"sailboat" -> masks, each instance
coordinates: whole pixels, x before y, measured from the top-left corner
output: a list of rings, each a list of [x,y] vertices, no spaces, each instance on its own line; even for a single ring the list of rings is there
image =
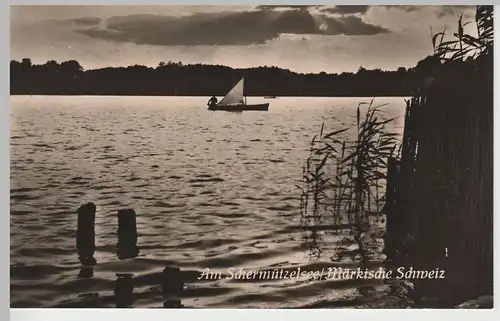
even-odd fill
[[[217,110],[222,111],[267,111],[269,107],[269,103],[257,104],[247,104],[246,97],[244,94],[244,76],[223,98],[221,101],[215,104],[209,104],[208,110],[217,111]]]

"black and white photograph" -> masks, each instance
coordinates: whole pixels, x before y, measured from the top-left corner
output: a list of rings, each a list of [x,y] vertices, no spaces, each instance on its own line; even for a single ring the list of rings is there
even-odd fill
[[[10,5],[10,308],[337,309],[493,309],[493,5],[140,5]]]

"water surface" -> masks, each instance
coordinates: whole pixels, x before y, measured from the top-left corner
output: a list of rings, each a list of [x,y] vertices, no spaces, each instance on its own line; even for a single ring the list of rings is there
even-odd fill
[[[211,112],[206,110],[207,97],[117,97],[11,96],[11,307],[49,307],[78,301],[87,296],[97,305],[114,307],[113,286],[117,273],[132,272],[135,278],[136,307],[160,307],[162,299],[154,275],[170,264],[179,266],[185,274],[187,289],[183,304],[188,307],[233,308],[257,308],[308,307],[321,300],[347,308],[351,299],[360,296],[356,284],[347,285],[332,281],[290,280],[251,282],[239,282],[232,280],[196,280],[205,267],[224,272],[230,267],[250,269],[281,268],[317,269],[332,266],[327,257],[312,265],[301,245],[299,194],[295,185],[299,181],[309,142],[319,131],[324,119],[326,131],[353,125],[356,120],[356,105],[368,98],[281,98],[270,100],[270,112],[247,112],[241,113]],[[77,278],[81,268],[75,249],[76,209],[86,201],[97,204],[96,227],[96,264],[93,278]],[[116,257],[117,210],[129,207],[136,209],[140,251],[138,258],[121,260]],[[385,109],[390,116],[403,116],[405,101],[401,98],[377,98],[375,103],[388,103]],[[389,126],[401,133],[403,120],[399,119]],[[264,99],[248,97],[249,102],[260,102]]]

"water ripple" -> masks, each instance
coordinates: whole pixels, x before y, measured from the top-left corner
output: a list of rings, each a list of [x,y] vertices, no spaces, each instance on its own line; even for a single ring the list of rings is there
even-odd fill
[[[297,228],[300,200],[295,185],[300,179],[309,141],[320,129],[323,118],[336,116],[330,127],[355,122],[355,107],[362,99],[282,98],[273,101],[269,113],[216,113],[205,111],[203,98],[12,96],[11,172],[11,307],[114,307],[113,288],[117,273],[134,273],[136,307],[158,307],[162,305],[158,276],[166,265],[179,265],[187,283],[183,305],[190,307],[347,307],[361,304],[356,283],[302,280],[272,280],[240,281],[198,279],[206,268],[227,272],[230,267],[250,269],[317,269],[331,266],[332,262],[310,263],[301,246],[301,234]],[[85,202],[96,202],[96,266],[89,270],[81,269],[75,250],[76,209]],[[136,209],[140,255],[134,259],[120,260],[116,257],[117,209],[128,207]],[[392,99],[391,113],[398,116],[404,112],[404,100]]]

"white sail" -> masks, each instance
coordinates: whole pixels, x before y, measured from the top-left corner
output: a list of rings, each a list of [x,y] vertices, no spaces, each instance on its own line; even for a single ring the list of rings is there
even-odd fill
[[[244,97],[244,78],[242,78],[225,96],[218,104],[219,105],[228,106],[226,105],[244,104],[243,95]]]

